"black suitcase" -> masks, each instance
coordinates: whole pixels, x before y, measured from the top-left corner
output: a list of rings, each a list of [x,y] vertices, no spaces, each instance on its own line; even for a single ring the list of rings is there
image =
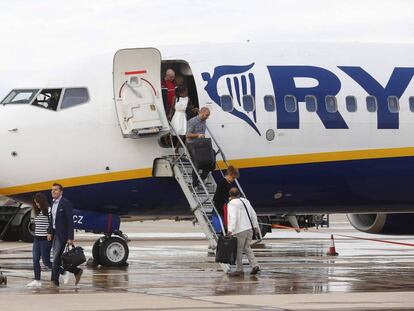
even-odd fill
[[[187,147],[190,153],[191,158],[197,168],[214,168],[215,162],[215,153],[213,148],[212,143],[210,138],[197,138],[188,143]]]
[[[72,249],[69,249],[69,246],[66,247],[66,251],[62,254],[61,259],[63,268],[66,270],[80,265],[85,262],[86,262],[86,258],[82,247],[76,247],[72,245]]]
[[[221,263],[231,264],[235,264],[237,255],[237,238],[235,237],[219,236],[217,248],[215,261]]]

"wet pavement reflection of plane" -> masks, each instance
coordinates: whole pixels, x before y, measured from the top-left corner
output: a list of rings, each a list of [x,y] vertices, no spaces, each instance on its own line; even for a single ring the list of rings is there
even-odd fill
[[[339,253],[339,257],[327,257],[326,253],[329,243],[329,235],[323,234],[329,229],[321,229],[319,233],[305,232],[299,234],[287,231],[276,231],[263,244],[255,246],[255,253],[263,271],[257,276],[253,277],[248,274],[250,268],[246,267],[244,277],[231,278],[220,271],[214,261],[214,256],[208,252],[207,244],[202,238],[166,239],[143,239],[135,238],[130,243],[129,265],[122,268],[86,267],[79,287],[75,289],[73,278],[68,285],[61,286],[59,293],[138,293],[176,297],[194,297],[240,295],[308,294],[354,292],[391,292],[406,291],[414,286],[414,248],[341,238],[336,238],[336,248]],[[30,244],[0,242],[0,268],[8,276],[9,285],[0,289],[0,299],[3,294],[52,293],[56,292],[48,287],[49,270],[42,271],[43,287],[36,290],[30,290],[25,286],[33,277]],[[87,256],[91,256],[91,248],[88,242],[81,238],[77,244],[84,245]],[[414,239],[406,236],[386,238],[412,243]],[[344,232],[340,228],[336,232]]]

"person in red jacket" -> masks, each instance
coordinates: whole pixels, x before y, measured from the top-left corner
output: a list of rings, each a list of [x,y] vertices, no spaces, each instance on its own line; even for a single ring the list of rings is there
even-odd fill
[[[167,101],[165,109],[166,107],[166,112],[167,116],[170,115],[170,110],[174,102],[174,99],[176,95],[176,85],[174,81],[175,77],[175,71],[171,69],[167,69],[164,79],[162,82],[162,88],[167,91]]]

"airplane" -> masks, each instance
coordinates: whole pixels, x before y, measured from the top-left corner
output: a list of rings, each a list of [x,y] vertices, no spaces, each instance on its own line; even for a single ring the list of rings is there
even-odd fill
[[[77,210],[74,220],[80,227],[89,219],[83,228],[108,234],[96,241],[93,252],[100,261],[112,265],[125,262],[129,250],[123,241],[118,258],[106,258],[99,246],[105,250],[114,246],[124,236],[111,237],[119,226],[119,215],[136,215],[149,219],[192,216],[192,212],[180,186],[174,179],[154,176],[153,169],[157,160],[172,153],[164,139],[171,131],[165,112],[161,80],[169,67],[185,80],[191,99],[200,107],[209,107],[211,115],[207,122],[209,131],[230,163],[241,169],[240,184],[263,222],[270,224],[284,216],[347,213],[350,223],[357,229],[364,232],[385,234],[413,234],[414,192],[410,189],[414,172],[414,148],[411,134],[414,129],[414,62],[409,44],[319,43],[248,43],[208,44],[121,49],[114,53],[98,55],[54,68],[48,72],[26,77],[0,103],[0,195],[29,204],[34,193],[40,191],[48,192],[53,182],[64,184],[64,195],[73,202]],[[223,170],[223,160],[218,165]]]

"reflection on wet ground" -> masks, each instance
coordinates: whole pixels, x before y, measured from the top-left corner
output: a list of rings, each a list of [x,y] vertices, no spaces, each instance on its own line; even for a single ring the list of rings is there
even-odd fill
[[[302,294],[340,292],[403,291],[411,290],[414,286],[414,248],[348,239],[336,239],[336,246],[339,253],[339,257],[329,257],[325,255],[329,244],[329,237],[315,238],[313,233],[300,233],[296,239],[290,238],[290,234],[281,231],[279,240],[274,239],[266,240],[254,249],[262,269],[261,274],[255,277],[250,276],[248,266],[244,277],[230,278],[222,273],[214,262],[214,258],[208,251],[206,243],[201,240],[190,240],[170,241],[164,245],[162,241],[131,241],[130,246],[129,266],[122,268],[85,267],[85,272],[77,292],[131,292],[167,295],[178,297],[189,297],[223,295],[260,294]],[[18,248],[7,249],[7,243],[3,243],[0,252],[0,264],[2,271],[9,277],[9,286],[1,288],[0,293],[11,293],[32,292],[24,286],[32,279],[31,245],[14,243]],[[49,271],[43,271],[44,287],[33,292],[49,293],[48,283]],[[62,286],[59,292],[74,292],[73,279],[69,286]],[[91,256],[91,243],[81,242],[88,256]]]

